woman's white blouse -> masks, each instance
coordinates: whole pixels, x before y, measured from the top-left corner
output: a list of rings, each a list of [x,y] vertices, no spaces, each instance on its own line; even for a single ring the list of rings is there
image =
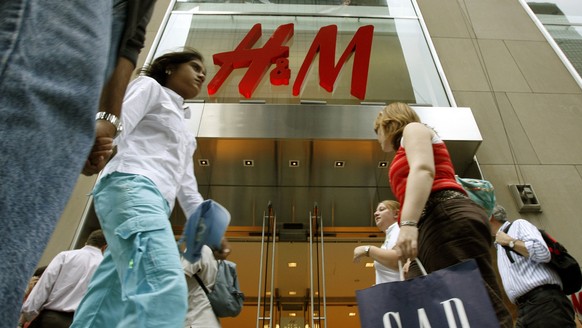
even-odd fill
[[[101,176],[117,171],[118,172],[143,175],[151,180],[157,187],[172,209],[177,198],[187,218],[203,200],[199,192],[193,168],[193,154],[196,148],[195,136],[189,131],[185,123],[189,110],[183,108],[184,99],[174,91],[164,87],[150,77],[140,76],[129,84],[124,100],[121,118],[124,129],[115,141],[118,151],[105,168]]]

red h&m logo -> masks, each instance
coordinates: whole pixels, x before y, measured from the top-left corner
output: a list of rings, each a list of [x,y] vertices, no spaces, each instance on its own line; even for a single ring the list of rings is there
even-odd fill
[[[233,70],[237,68],[249,68],[239,83],[239,93],[246,98],[251,98],[254,91],[272,64],[277,65],[270,73],[270,82],[274,85],[288,85],[291,73],[288,63],[289,47],[284,46],[293,36],[295,26],[291,23],[278,27],[262,48],[252,48],[262,34],[261,24],[255,24],[245,37],[233,51],[220,53],[213,55],[214,64],[219,65],[220,69],[207,86],[208,94],[212,95],[216,93]],[[298,96],[307,73],[317,53],[319,52],[319,85],[329,92],[332,92],[336,80],[343,66],[350,56],[354,53],[354,62],[352,71],[351,94],[361,100],[365,99],[374,26],[370,25],[363,26],[358,29],[336,64],[335,59],[335,54],[337,34],[337,25],[331,25],[320,28],[301,66],[293,86],[293,95]]]

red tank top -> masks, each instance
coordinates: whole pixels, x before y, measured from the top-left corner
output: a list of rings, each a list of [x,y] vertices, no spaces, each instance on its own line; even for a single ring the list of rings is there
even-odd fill
[[[435,176],[431,190],[431,193],[442,190],[457,190],[466,194],[463,188],[456,182],[454,169],[447,149],[444,143],[433,143],[433,150],[435,165]],[[401,204],[404,204],[407,179],[410,170],[406,155],[405,149],[401,146],[397,151],[389,169],[389,179],[393,194]]]

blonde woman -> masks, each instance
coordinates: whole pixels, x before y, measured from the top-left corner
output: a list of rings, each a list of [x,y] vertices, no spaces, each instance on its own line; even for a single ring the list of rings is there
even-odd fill
[[[500,290],[493,267],[490,253],[491,241],[487,215],[483,209],[469,198],[464,190],[455,180],[455,172],[446,145],[433,129],[422,123],[414,110],[404,103],[393,103],[383,108],[374,122],[374,128],[383,151],[396,153],[389,167],[389,179],[392,190],[396,198],[402,205],[398,220],[401,228],[395,249],[403,260],[419,258],[429,273],[469,259],[476,259],[496,313],[502,327],[512,327],[512,319],[502,300]]]
[[[362,257],[366,256],[373,259],[376,275],[376,284],[400,280],[398,269],[398,260],[399,256],[397,252],[393,249],[396,243],[400,229],[397,222],[400,205],[397,201],[391,200],[384,200],[378,204],[374,216],[376,225],[380,231],[385,232],[386,236],[385,240],[381,247],[367,245],[359,246],[354,249],[354,255],[353,262],[358,263]]]

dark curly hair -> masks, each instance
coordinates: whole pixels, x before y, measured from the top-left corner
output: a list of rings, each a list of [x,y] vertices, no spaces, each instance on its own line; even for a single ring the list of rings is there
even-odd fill
[[[168,75],[167,70],[171,71],[177,68],[181,64],[189,62],[193,60],[198,60],[202,62],[204,61],[202,54],[198,51],[192,48],[184,48],[183,51],[167,53],[157,58],[149,65],[144,67],[140,72],[142,74],[150,77],[156,80],[160,85],[165,86],[167,82]]]

